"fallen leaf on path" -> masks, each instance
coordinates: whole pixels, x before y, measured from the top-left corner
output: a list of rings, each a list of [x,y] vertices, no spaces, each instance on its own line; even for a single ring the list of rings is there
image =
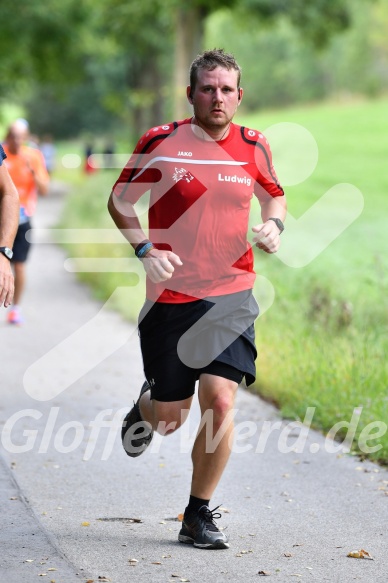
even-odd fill
[[[94,583],[94,580],[87,580],[86,583]]]
[[[42,576],[47,576],[47,574],[46,573],[42,573],[37,576],[44,577]]]
[[[85,521],[81,523],[81,526],[86,527],[90,526],[90,522],[86,521]]]
[[[57,571],[57,569],[55,568],[48,568],[47,571]]]
[[[132,558],[128,560],[128,562],[134,564],[138,563],[138,560],[134,558]]]
[[[98,581],[108,582],[112,581],[110,579],[104,576],[98,576]]]
[[[32,559],[27,559],[29,560],[24,561],[29,563],[34,561],[34,559],[30,560]]]
[[[179,513],[177,517],[178,521],[181,522],[183,521],[184,514],[183,513]]]
[[[347,556],[352,558],[367,559],[373,560],[373,558],[368,551],[364,550],[365,549],[361,549],[357,551],[352,551],[347,554]]]
[[[158,565],[162,565],[162,563],[158,561],[154,561],[156,562],[152,562],[151,564]]]
[[[230,510],[226,508],[221,506],[220,508],[219,506],[219,510],[225,513],[230,513]]]
[[[11,497],[8,499],[13,501],[15,500],[18,500],[18,497]]]
[[[292,557],[292,554],[288,552],[287,552],[283,554],[285,555],[283,556],[288,557]]]
[[[262,570],[258,572],[258,575],[264,576],[268,576],[272,574],[271,573],[267,571]]]

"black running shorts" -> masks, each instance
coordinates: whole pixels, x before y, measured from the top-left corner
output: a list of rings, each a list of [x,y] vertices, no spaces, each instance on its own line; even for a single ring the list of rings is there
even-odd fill
[[[26,238],[26,233],[31,229],[31,225],[29,221],[20,224],[18,228],[14,242],[13,249],[13,255],[12,262],[23,263],[26,261],[31,244]]]
[[[254,382],[256,373],[255,364],[257,353],[254,340],[254,322],[259,312],[257,303],[250,290],[233,294],[218,296],[186,303],[174,304],[146,301],[139,315],[138,325],[145,376],[151,387],[151,399],[168,402],[186,399],[194,394],[196,382],[203,373],[214,374],[240,383],[245,376],[247,386]]]

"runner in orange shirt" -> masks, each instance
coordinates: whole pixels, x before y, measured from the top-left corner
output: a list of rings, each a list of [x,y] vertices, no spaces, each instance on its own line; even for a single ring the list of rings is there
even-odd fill
[[[38,195],[46,195],[48,191],[49,179],[42,154],[39,150],[25,145],[28,134],[28,124],[23,120],[17,120],[9,128],[4,145],[4,150],[7,157],[4,162],[7,166],[10,175],[19,193],[20,207],[19,225],[14,244],[12,261],[15,278],[15,285],[14,302],[8,314],[8,322],[12,324],[21,324],[23,320],[20,311],[20,301],[25,285],[26,276],[25,271],[25,265],[30,247],[30,243],[26,238],[26,234],[31,228],[31,218],[35,212]]]

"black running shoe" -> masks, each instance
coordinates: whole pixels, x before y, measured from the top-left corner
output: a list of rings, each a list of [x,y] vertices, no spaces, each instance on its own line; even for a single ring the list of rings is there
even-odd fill
[[[142,454],[149,445],[153,437],[153,431],[149,423],[143,420],[140,413],[139,402],[142,395],[151,388],[146,381],[142,387],[138,400],[123,420],[121,435],[123,446],[128,456],[133,457],[137,457]]]
[[[229,548],[228,537],[217,528],[214,519],[219,519],[222,514],[213,512],[219,508],[219,506],[211,510],[204,504],[197,512],[189,513],[184,515],[182,526],[178,536],[179,542],[191,544],[198,548],[207,549],[224,549]]]

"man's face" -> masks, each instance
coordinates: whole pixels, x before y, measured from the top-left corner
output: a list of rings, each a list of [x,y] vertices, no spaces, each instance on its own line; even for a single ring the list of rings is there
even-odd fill
[[[198,77],[196,85],[191,97],[191,101],[193,105],[194,114],[199,126],[212,131],[218,131],[227,126],[232,120],[236,111],[239,102],[239,93],[237,85],[238,72],[234,70],[230,70],[220,67],[215,68],[212,72],[201,68],[198,72]]]
[[[7,136],[6,141],[8,146],[11,153],[16,154],[18,153],[21,147],[26,139],[27,135],[26,129],[15,123],[10,129]]]

